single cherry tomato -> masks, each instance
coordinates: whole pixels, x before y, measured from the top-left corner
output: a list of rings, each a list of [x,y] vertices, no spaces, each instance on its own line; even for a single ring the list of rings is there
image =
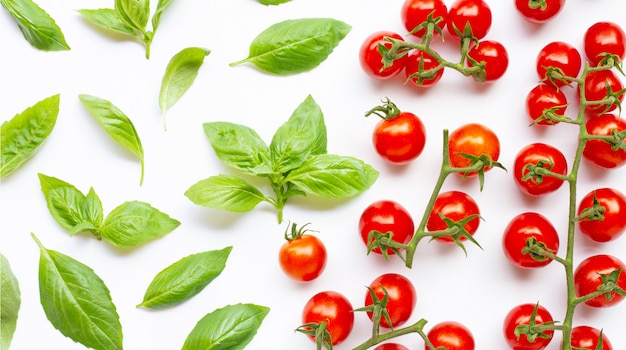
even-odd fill
[[[522,15],[524,19],[534,23],[544,23],[552,19],[559,14],[565,4],[565,0],[546,0],[542,1],[532,0],[515,0],[515,5],[518,12]]]
[[[572,328],[571,333],[571,341],[570,343],[573,349],[581,349],[602,350],[612,350],[613,348],[608,338],[604,333],[597,329],[592,327],[586,326],[577,326]],[[598,349],[598,343],[601,336],[602,340],[602,347]]]
[[[433,20],[441,17],[442,20],[437,23],[437,26],[442,30],[445,26],[448,14],[447,6],[445,4],[443,0],[405,0],[401,9],[401,18],[404,25],[408,32],[412,32],[415,28],[425,22],[430,14]],[[422,37],[426,31],[423,27],[412,34],[418,37]],[[437,33],[436,29],[433,33]]]
[[[409,350],[408,348],[403,345],[395,343],[384,343],[373,349],[376,350]]]
[[[427,337],[435,348],[439,349],[440,348],[448,350],[475,350],[475,343],[474,338],[470,330],[461,323],[453,321],[446,321],[437,324],[432,327],[427,334]],[[429,350],[430,348],[426,344],[424,349]]]
[[[302,324],[308,324],[313,323],[318,324],[325,322],[328,331],[330,335],[332,344],[336,345],[344,341],[352,331],[354,323],[354,314],[352,305],[346,297],[338,292],[330,291],[323,291],[316,294],[308,300],[303,309],[302,316]],[[313,340],[315,341],[315,336],[308,336]]]
[[[554,254],[558,253],[559,245],[559,237],[557,231],[549,220],[543,215],[533,212],[525,212],[514,217],[509,223],[505,229],[502,243],[505,256],[515,265],[522,268],[536,268],[545,266],[552,262],[552,259],[546,257],[541,254],[525,251],[529,246],[529,239],[535,244]]]
[[[364,244],[369,245],[369,235],[371,231],[377,231],[384,234],[392,232],[394,241],[405,244],[409,242],[414,234],[414,223],[412,218],[406,209],[400,204],[391,200],[379,200],[369,205],[362,213],[359,222],[359,231]],[[380,248],[376,247],[371,252],[382,254]],[[386,252],[390,255],[395,254],[389,247]]]
[[[597,22],[588,28],[584,35],[584,48],[587,58],[592,65],[595,66],[604,58],[604,54],[611,54],[617,56],[622,60],[625,58],[626,50],[626,35],[623,29],[618,24],[611,22]]]
[[[622,289],[626,289],[626,267],[622,261],[612,255],[600,254],[589,257],[582,261],[577,267],[574,272],[574,284],[577,297],[581,297],[596,292],[603,283],[603,279],[609,279],[617,286]],[[624,297],[615,292],[609,292],[585,301],[586,304],[593,307],[609,307],[615,305],[624,299]]]
[[[553,337],[554,331],[550,330],[545,331],[542,336],[536,336],[532,342],[528,338],[528,334],[521,334],[517,337],[515,331],[518,326],[527,326],[531,323],[533,313],[535,313],[534,322],[535,325],[552,322],[553,318],[547,309],[540,305],[528,303],[516,306],[507,313],[503,322],[503,331],[505,339],[510,348],[514,350],[540,350],[545,348],[551,341]]]
[[[403,40],[402,36],[394,32],[388,31],[378,31],[367,37],[361,45],[359,54],[360,64],[364,72],[369,76],[376,79],[387,79],[395,76],[405,68],[407,56],[405,55],[395,60],[391,66],[383,69],[383,65],[381,52],[379,50],[379,45],[382,45],[388,48],[392,47],[392,43],[384,40],[386,36],[398,40]]]
[[[536,60],[536,69],[539,79],[543,80],[546,79],[546,73],[550,67],[560,70],[561,74],[566,77],[573,78],[577,78],[582,66],[582,60],[581,55],[577,49],[568,43],[560,41],[555,41],[549,43],[540,50]],[[559,87],[572,82],[568,78],[564,80],[553,80],[553,84]]]
[[[368,291],[366,292],[364,306],[367,307],[375,304],[370,289],[375,295],[378,300],[382,300],[385,296],[385,290],[388,296],[388,300],[386,308],[391,323],[390,325],[385,317],[381,317],[380,326],[387,328],[394,328],[403,324],[409,319],[412,314],[417,298],[415,289],[410,280],[400,274],[392,273],[387,273],[378,277],[370,283]],[[371,320],[373,317],[373,313],[369,311],[366,313]]]
[[[291,234],[285,233],[286,242],[281,246],[279,253],[279,263],[282,269],[287,276],[299,282],[308,282],[315,279],[320,276],[326,266],[327,254],[326,248],[321,240],[314,235],[306,234],[307,230],[302,226],[299,230],[294,222],[291,228]]]
[[[546,111],[557,116],[565,116],[567,105],[567,99],[565,95],[562,91],[551,84],[544,84],[542,83],[535,86],[528,94],[526,98],[526,111],[531,120],[536,121],[536,125],[553,125],[558,123],[558,121],[554,121],[543,118],[539,120],[538,119],[543,116]]]
[[[477,64],[484,64],[484,74],[474,75],[474,78],[479,82],[492,82],[502,77],[507,69],[509,61],[508,54],[505,47],[499,42],[491,40],[484,40],[473,46],[468,52],[467,67],[473,67]]]
[[[396,116],[385,118],[378,122],[373,132],[372,141],[376,151],[382,158],[391,163],[396,164],[406,164],[417,158],[422,152],[425,146],[426,140],[426,130],[423,123],[415,114],[408,112],[401,112]]]
[[[588,102],[598,102],[603,100],[608,97],[609,92],[616,93],[623,89],[623,85],[619,77],[612,70],[602,70],[598,71],[592,71],[588,73],[585,79],[584,92],[584,96]],[[592,116],[596,116],[615,110],[619,104],[615,102],[609,105],[605,104],[593,104],[585,106],[585,111]],[[624,93],[617,95],[617,99],[621,102],[624,98]],[[575,95],[580,99],[580,94]]]
[[[431,86],[437,83],[441,78],[444,72],[444,67],[440,65],[440,63],[428,53],[420,50],[413,50],[408,56],[405,71],[406,76],[409,80],[412,86],[423,87]],[[424,72],[429,70],[433,70],[432,77],[424,78],[415,77],[413,75],[419,72]]]
[[[471,162],[465,155],[469,155],[475,157],[487,156],[491,161],[496,162],[500,154],[500,145],[499,140],[495,133],[490,129],[483,125],[474,123],[470,123],[462,126],[453,131],[449,136],[449,140],[448,144],[450,157],[450,166],[457,168],[464,168],[470,166]],[[478,172],[469,172],[460,174],[464,176],[474,176]],[[488,171],[491,167],[488,166],[483,170]]]
[[[454,38],[461,38],[457,31],[463,35],[467,25],[471,30],[472,36],[476,39],[480,39],[484,38],[491,28],[492,20],[492,16],[491,9],[485,1],[481,0],[455,0],[449,10],[448,17],[446,25],[449,32]]]
[[[547,194],[557,190],[563,184],[564,180],[547,174],[541,174],[537,169],[542,168],[555,174],[565,176],[567,171],[567,162],[565,157],[562,152],[552,146],[542,143],[533,143],[520,150],[515,159],[513,175],[516,183],[522,192],[532,196],[539,196]]]
[[[583,152],[583,158],[596,166],[603,168],[615,168],[623,166],[626,162],[626,151],[622,148],[613,149],[613,145],[608,142],[600,140],[588,140],[585,145]],[[598,117],[590,118],[586,123],[587,132],[591,135],[610,136],[613,132],[620,133],[626,130],[626,120],[618,117],[612,114],[605,114]]]
[[[579,204],[577,215],[580,217],[585,211],[597,212],[591,209],[595,207],[602,211],[600,219],[597,215],[586,216],[578,222],[580,231],[586,236],[596,242],[607,242],[615,239],[622,235],[626,229],[626,196],[617,190],[612,188],[600,188],[590,192],[582,198]]]
[[[448,229],[448,224],[442,218],[442,216],[455,222],[458,222],[474,215],[463,227],[468,234],[473,236],[479,227],[480,219],[479,217],[480,213],[478,205],[471,196],[463,192],[454,190],[440,193],[435,200],[432,210],[429,215],[426,227],[428,231],[433,232]],[[442,242],[455,242],[452,236],[443,236],[435,238]],[[463,241],[467,240],[466,236],[460,235],[458,240]]]

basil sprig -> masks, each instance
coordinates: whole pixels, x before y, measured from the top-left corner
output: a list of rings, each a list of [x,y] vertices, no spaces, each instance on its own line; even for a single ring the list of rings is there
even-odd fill
[[[17,324],[18,314],[21,303],[19,284],[17,279],[12,271],[9,263],[5,256],[0,253],[0,340],[0,349],[9,349]]]
[[[238,170],[247,175],[254,175],[268,180],[275,196],[267,196],[259,189],[241,177],[221,174],[200,181],[190,187],[184,194],[195,204],[218,209],[223,209],[235,212],[247,212],[263,201],[270,203],[278,210],[278,222],[282,222],[283,209],[287,199],[293,196],[311,194],[326,198],[344,198],[356,195],[368,189],[376,180],[379,174],[373,167],[358,159],[348,156],[341,156],[327,153],[327,134],[322,111],[312,97],[308,96],[292,114],[288,121],[279,127],[268,146],[252,128],[228,122],[209,122],[204,124],[204,130],[218,158],[225,164]]]
[[[69,50],[70,48],[66,42],[62,31],[51,16],[44,10],[31,0],[0,0],[0,3],[16,21],[18,26],[24,37],[31,45],[38,49],[45,51],[56,51]]]

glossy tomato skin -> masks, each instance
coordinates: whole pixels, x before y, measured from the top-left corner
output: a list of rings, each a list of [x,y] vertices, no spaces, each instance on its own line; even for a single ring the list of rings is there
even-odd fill
[[[402,275],[394,273],[388,273],[381,275],[371,282],[369,286],[374,292],[379,301],[383,299],[385,295],[384,290],[386,290],[388,295],[387,311],[392,325],[387,322],[386,318],[382,317],[380,323],[381,326],[387,328],[397,327],[405,323],[411,316],[417,300],[417,296],[414,286],[411,281]],[[373,300],[368,288],[365,297],[364,305],[367,306],[373,305]],[[368,317],[372,320],[373,312],[367,312]]]
[[[304,234],[292,240],[289,240],[282,245],[279,251],[279,263],[284,273],[289,277],[300,282],[308,282],[313,280],[320,276],[326,266],[327,254],[326,248],[321,240],[314,235]]]
[[[485,1],[481,0],[457,0],[452,3],[449,9],[447,22],[446,25],[449,33],[455,38],[459,38],[457,30],[463,33],[467,23],[471,27],[473,37],[480,40],[480,39],[484,38],[491,28],[492,20],[492,16],[491,9]]]
[[[508,68],[509,58],[506,48],[499,42],[492,40],[484,40],[475,45],[468,51],[468,56],[477,62],[484,62],[485,64],[484,78],[485,82],[492,82],[502,77]],[[472,62],[468,59],[466,64],[470,67],[474,66]]]
[[[420,50],[413,50],[408,56],[405,71],[406,76],[409,80],[412,86],[421,87],[427,87],[436,84],[441,78],[444,72],[444,68],[442,67],[436,71],[432,78],[423,78],[420,82],[417,77],[411,77],[414,73],[422,72],[433,69],[435,69],[440,66],[440,63],[428,53]]]
[[[426,228],[430,232],[448,229],[448,226],[440,216],[440,214],[449,219],[455,222],[462,220],[473,215],[477,216],[468,222],[464,227],[469,235],[474,235],[478,228],[480,221],[479,217],[480,213],[478,205],[471,196],[464,192],[454,190],[440,193],[437,197],[428,218]],[[446,236],[436,238],[438,241],[448,243],[454,242],[453,238]],[[468,239],[461,235],[460,240],[464,241]]]
[[[453,321],[446,321],[437,324],[432,327],[427,334],[427,337],[432,343],[435,348],[441,347],[447,350],[475,350],[475,343],[473,335],[469,329],[461,323]],[[426,344],[423,349],[428,350],[430,349]]]
[[[405,346],[400,344],[394,343],[385,343],[380,345],[373,349],[375,350],[410,350]]]
[[[541,324],[554,321],[549,311],[543,306],[530,303],[517,305],[507,313],[503,322],[503,331],[505,339],[510,348],[514,350],[540,350],[546,348],[553,338],[554,330],[549,330],[543,333],[549,338],[537,337],[534,342],[530,342],[525,334],[521,334],[518,340],[515,334],[516,326],[529,324],[534,310],[537,306],[537,311],[535,319],[535,324]]]
[[[308,300],[303,309],[302,316],[302,324],[326,322],[326,329],[329,331],[332,341],[333,346],[339,344],[345,340],[351,332],[354,324],[354,314],[352,306],[348,299],[343,294],[333,291],[323,291],[316,294]],[[314,340],[314,337],[309,337]]]
[[[397,75],[405,68],[406,62],[406,55],[394,61],[390,67],[383,69],[382,57],[377,45],[382,44],[388,48],[392,46],[392,44],[383,38],[388,37],[400,40],[404,39],[397,33],[390,31],[379,31],[371,34],[365,39],[361,45],[359,53],[359,60],[361,67],[366,74],[373,78],[382,80],[391,78]]]
[[[600,336],[602,337],[602,346],[600,350],[612,350],[613,348],[608,338],[604,333],[597,329],[592,327],[586,326],[577,326],[572,328],[571,333],[571,341],[570,343],[573,349],[587,349],[596,350],[599,342]]]
[[[607,53],[618,56],[623,62],[626,52],[626,35],[623,29],[617,24],[613,22],[597,22],[588,28],[584,35],[584,48],[587,58],[592,65],[595,66],[603,59],[602,53]]]
[[[448,14],[447,6],[443,0],[405,0],[401,8],[401,20],[408,32],[412,32],[414,28],[426,21],[426,20],[431,13],[434,20],[440,16],[443,20],[436,24],[440,29],[444,29]],[[412,34],[417,37],[421,37],[426,33],[425,29],[421,29]]]
[[[529,165],[539,167],[540,165],[554,173],[562,175],[566,175],[567,169],[567,161],[562,152],[552,146],[542,143],[533,143],[521,149],[515,158],[513,175],[518,188],[525,194],[533,196],[541,196],[555,191],[562,186],[564,180],[551,176],[542,176],[540,180],[535,177],[525,178],[530,172]]]
[[[469,154],[478,157],[482,155],[488,155],[494,161],[498,160],[500,153],[500,143],[498,138],[494,131],[481,124],[471,123],[462,126],[454,130],[449,136],[449,140],[448,144],[450,157],[449,159],[451,167],[460,168],[464,168],[470,165],[472,162],[461,154]],[[478,172],[471,172],[467,173],[461,173],[461,175],[468,176],[475,176]],[[490,169],[488,166],[485,171]]]
[[[552,19],[558,15],[561,11],[565,3],[565,0],[545,0],[545,8],[542,9],[541,7],[533,8],[529,0],[515,0],[515,5],[517,10],[522,16],[526,20],[530,22],[537,23],[544,23]]]
[[[537,56],[536,63],[536,69],[539,79],[545,79],[548,67],[559,68],[564,76],[573,78],[577,77],[582,67],[582,58],[580,53],[575,47],[568,43],[561,41],[554,41],[549,43],[541,49]],[[565,85],[568,81],[555,80],[554,83],[546,82],[559,87]]]
[[[593,71],[588,73],[585,79],[584,93],[587,101],[591,102],[595,102],[603,100],[608,96],[609,90],[613,92],[617,92],[623,89],[623,85],[619,77],[612,70],[601,70],[599,71]],[[610,105],[587,105],[584,110],[591,116],[598,116],[607,112],[610,112],[616,109],[618,105],[616,102]],[[617,97],[620,102],[624,100],[624,94],[622,94]],[[578,94],[575,96],[581,97]]]
[[[519,267],[524,268],[536,268],[545,266],[552,262],[552,259],[535,259],[529,254],[522,253],[522,251],[527,245],[527,239],[532,238],[544,245],[544,248],[556,254],[560,245],[558,233],[550,221],[544,216],[538,213],[532,212],[525,212],[514,217],[509,223],[505,229],[502,244],[505,255],[510,262]]]
[[[576,295],[581,297],[597,291],[598,287],[602,285],[602,275],[607,275],[621,268],[616,284],[622,289],[626,289],[626,267],[622,261],[613,256],[605,254],[600,254],[589,257],[582,261],[577,267],[574,272],[574,283]],[[592,298],[584,303],[590,306],[599,308],[614,306],[623,300],[624,297],[612,291],[608,299],[605,294]]]
[[[587,161],[596,166],[609,169],[623,166],[626,162],[626,150],[621,149],[613,150],[612,145],[604,141],[598,140],[588,140],[585,145],[583,152],[583,158]],[[591,135],[601,135],[606,136],[611,135],[613,131],[619,133],[626,130],[626,120],[609,113],[589,119],[586,123],[586,130]]]
[[[552,110],[557,115],[564,116],[566,112],[567,98],[561,89],[556,88],[554,85],[542,83],[535,86],[528,94],[526,98],[526,108],[527,114],[532,121],[537,121],[536,125],[555,125],[559,121],[551,122],[545,119],[537,120],[539,118],[543,115],[544,110]]]
[[[359,220],[359,231],[364,244],[368,245],[369,232],[376,230],[382,233],[393,232],[393,240],[405,244],[409,242],[413,236],[415,228],[413,220],[408,211],[402,205],[395,201],[389,200],[379,200],[369,205],[362,213]],[[372,250],[373,253],[382,254],[381,250],[377,247]],[[390,255],[395,254],[390,248],[386,251]]]
[[[621,236],[626,229],[626,196],[618,190],[611,188],[600,188],[586,194],[580,201],[577,213],[579,217],[585,209],[593,207],[594,199],[605,209],[602,220],[584,220],[578,221],[580,232],[592,240],[598,242],[606,242],[611,241]]]
[[[401,112],[399,115],[389,119],[384,119],[378,122],[373,132],[372,141],[376,151],[383,159],[393,164],[406,164],[417,158],[422,152],[424,148],[426,140],[426,130],[424,125],[420,119],[415,114],[408,112]]]

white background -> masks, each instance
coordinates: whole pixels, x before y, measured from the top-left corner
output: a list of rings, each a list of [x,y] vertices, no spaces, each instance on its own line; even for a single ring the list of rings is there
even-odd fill
[[[12,349],[83,349],[59,333],[46,319],[39,302],[37,278],[39,250],[29,233],[34,232],[46,247],[66,254],[93,268],[109,287],[123,326],[125,349],[179,349],[196,322],[210,311],[228,304],[243,302],[269,306],[271,310],[248,349],[314,349],[312,341],[295,332],[305,302],[318,291],[335,290],[347,296],[355,308],[362,306],[367,285],[382,272],[399,272],[413,280],[419,298],[411,321],[426,318],[430,326],[447,319],[462,322],[473,331],[478,349],[506,349],[501,329],[504,316],[515,304],[541,302],[558,321],[565,311],[565,281],[562,267],[554,263],[541,270],[522,271],[511,266],[501,251],[501,233],[511,218],[524,211],[537,211],[547,216],[558,229],[565,244],[567,187],[539,200],[525,197],[516,189],[510,171],[488,171],[483,193],[474,179],[462,183],[457,176],[449,178],[443,188],[466,190],[479,204],[484,219],[475,237],[485,250],[468,245],[468,256],[454,246],[421,242],[410,271],[398,259],[387,262],[377,256],[367,256],[356,227],[362,210],[376,200],[388,198],[405,205],[418,223],[440,167],[442,131],[470,122],[480,122],[497,132],[501,142],[501,162],[510,169],[518,149],[539,140],[559,147],[571,161],[577,137],[575,127],[565,125],[539,130],[529,128],[524,108],[525,96],[538,80],[535,71],[535,56],[546,43],[561,39],[581,49],[584,30],[596,21],[611,20],[625,27],[626,3],[616,0],[569,0],[558,17],[543,26],[525,22],[516,11],[512,1],[490,0],[494,23],[487,37],[505,44],[511,61],[505,77],[493,84],[481,86],[453,71],[446,71],[438,86],[421,92],[403,85],[401,79],[383,82],[372,81],[359,68],[358,48],[365,37],[377,30],[405,31],[400,19],[401,0],[299,0],[268,8],[252,0],[175,0],[167,10],[153,42],[151,59],[146,60],[141,43],[105,34],[86,23],[76,9],[112,7],[112,1],[40,0],[39,5],[55,18],[73,50],[64,52],[41,52],[28,45],[7,12],[0,10],[0,119],[7,120],[43,98],[61,93],[61,107],[56,127],[38,154],[20,169],[2,181],[0,200],[0,250],[9,260],[22,290],[22,303]],[[284,211],[285,224],[278,225],[274,209],[263,203],[250,213],[237,214],[195,206],[182,193],[198,180],[230,171],[217,160],[201,127],[207,121],[229,121],[253,127],[268,143],[274,131],[310,93],[321,107],[327,124],[329,153],[357,156],[380,170],[380,178],[367,192],[348,200],[291,198]],[[183,224],[169,235],[131,250],[119,250],[86,234],[70,237],[49,215],[36,173],[41,173],[67,181],[86,193],[92,185],[102,200],[105,214],[126,200],[142,200],[179,220]],[[328,59],[313,71],[288,77],[268,75],[249,65],[229,67],[228,63],[247,57],[249,42],[266,27],[279,21],[307,17],[330,17],[348,22],[353,28]],[[154,274],[186,255],[233,245],[234,249],[222,274],[197,296],[178,306],[158,312],[136,308]],[[370,136],[377,120],[362,115],[386,96],[423,119],[429,137],[423,154],[411,165],[389,166],[374,153]],[[329,260],[323,276],[307,285],[289,280],[278,267],[277,258],[287,220],[311,224],[328,248]],[[157,101],[160,82],[168,60],[177,52],[187,46],[202,46],[211,50],[192,88],[168,112],[168,130],[164,132]],[[82,106],[76,95],[85,92],[111,101],[131,118],[144,145],[146,169],[144,185],[139,187],[139,162],[112,140]],[[626,335],[623,331],[626,303],[610,309],[578,308],[575,322],[604,329],[616,349],[626,349]],[[580,172],[580,196],[597,187],[612,186],[625,193],[624,169],[603,172],[584,163]],[[609,253],[626,260],[626,237],[602,246],[581,238],[576,244],[576,262],[596,253]],[[349,349],[368,339],[371,323],[365,314],[358,313],[352,335],[336,349]],[[415,334],[398,340],[413,349],[423,348],[423,342]],[[439,45],[442,54],[455,61],[455,47]],[[548,349],[558,349],[558,335]]]

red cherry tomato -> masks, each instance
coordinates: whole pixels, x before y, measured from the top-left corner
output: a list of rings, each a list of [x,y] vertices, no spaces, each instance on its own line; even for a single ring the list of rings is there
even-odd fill
[[[483,125],[474,123],[470,123],[462,126],[453,131],[449,136],[449,143],[450,165],[457,168],[464,168],[470,166],[471,161],[462,154],[468,154],[477,157],[482,155],[486,155],[490,157],[492,161],[497,161],[500,154],[500,145],[499,140],[495,133],[490,129]],[[478,172],[469,172],[460,175],[473,176]],[[488,166],[485,171],[490,170]]]
[[[431,86],[437,83],[441,78],[444,72],[444,67],[440,65],[440,63],[428,53],[420,50],[413,50],[408,56],[405,71],[406,76],[410,81],[412,86],[423,87]],[[417,77],[411,77],[416,73],[439,68],[438,70],[434,71],[433,77],[420,79]]]
[[[426,130],[421,120],[415,114],[408,112],[401,112],[399,115],[379,121],[373,132],[372,141],[376,151],[379,155],[387,161],[394,164],[407,164],[419,156],[422,152],[424,148],[426,140]]]
[[[293,226],[293,236],[286,235],[287,241],[281,247],[279,251],[279,263],[282,269],[287,276],[299,282],[307,282],[315,279],[320,276],[326,266],[327,254],[325,246],[320,239],[313,235],[305,234],[305,230],[295,231],[295,226]]]
[[[585,296],[597,291],[603,282],[603,278],[605,278],[615,271],[620,270],[619,274],[614,282],[619,288],[626,289],[626,267],[622,261],[612,255],[600,254],[589,257],[582,261],[577,267],[574,272],[574,283],[576,295],[579,297]],[[593,298],[584,302],[588,305],[594,307],[608,307],[616,305],[625,298],[615,292],[611,292]]]
[[[376,350],[409,350],[408,348],[400,344],[392,343],[384,343],[373,349]]]
[[[526,111],[531,120],[536,121],[536,125],[553,125],[558,123],[558,121],[552,121],[542,118],[541,120],[537,121],[544,113],[544,111],[549,110],[553,113],[559,116],[564,116],[566,112],[567,99],[564,93],[553,85],[543,84],[543,83],[535,86],[528,94],[526,98]]]
[[[623,29],[618,24],[611,22],[598,22],[588,28],[584,35],[584,48],[587,58],[592,65],[595,66],[604,58],[604,54],[610,54],[618,56],[622,61],[625,57],[626,51],[626,35]]]
[[[431,328],[427,334],[427,338],[431,341],[433,346],[438,349],[440,348],[448,350],[475,350],[475,342],[472,333],[467,327],[460,323],[452,321],[446,321],[437,324]],[[429,350],[430,348],[426,344],[424,349]]]
[[[361,45],[359,54],[360,64],[364,72],[369,76],[376,79],[387,79],[395,76],[405,68],[406,62],[406,55],[394,61],[392,65],[384,69],[383,68],[382,56],[379,50],[379,43],[388,48],[390,48],[393,44],[383,39],[387,37],[393,38],[399,40],[403,40],[402,36],[394,32],[388,31],[378,31],[367,37]]]
[[[391,326],[385,317],[381,317],[380,326],[388,328],[394,328],[403,324],[409,319],[413,311],[417,298],[415,289],[410,280],[400,274],[388,273],[380,276],[370,283],[369,287],[375,294],[377,299],[381,300],[385,297],[385,289],[388,296],[387,310],[391,324]],[[368,288],[365,297],[364,307],[370,306],[375,304]],[[373,313],[368,311],[367,314],[371,320],[373,317]]]
[[[443,0],[405,0],[401,9],[401,18],[404,25],[408,32],[412,32],[417,26],[425,22],[430,14],[434,20],[441,16],[442,20],[436,24],[442,30],[445,26],[448,14],[447,6],[445,4]],[[425,33],[425,29],[419,29],[418,31],[412,34],[418,37],[422,37]],[[436,29],[434,33],[437,33]]]
[[[546,337],[537,336],[533,342],[529,341],[527,334],[521,334],[518,339],[515,333],[515,329],[521,325],[529,325],[531,321],[534,310],[537,308],[536,314],[533,322],[537,325],[554,321],[549,311],[542,306],[528,303],[516,306],[507,313],[503,322],[503,331],[505,339],[510,348],[516,350],[540,350],[545,348],[552,340],[554,332],[553,330],[549,330],[543,333]]]
[[[612,144],[601,140],[588,140],[583,151],[583,158],[596,166],[603,168],[615,168],[623,166],[626,162],[626,150],[620,148],[614,150]],[[590,118],[586,123],[587,132],[591,135],[610,136],[613,132],[620,133],[626,130],[626,120],[618,117],[612,114],[605,114],[598,117]]]
[[[602,218],[600,219],[592,217],[578,221],[580,231],[586,236],[594,241],[601,242],[607,242],[615,239],[622,235],[626,229],[626,196],[617,190],[610,188],[600,188],[590,192],[581,199],[578,208],[578,216],[582,215],[584,210],[588,210],[594,207],[594,202],[603,209]]]
[[[577,326],[572,328],[571,333],[571,341],[570,343],[573,349],[588,349],[595,350],[599,348],[597,348],[600,337],[602,337],[602,346],[599,350],[612,350],[613,348],[608,338],[604,333],[597,329],[592,327],[586,326]]]
[[[506,48],[499,42],[491,40],[483,40],[469,50],[467,64],[470,68],[474,66],[473,60],[478,63],[484,62],[485,66],[484,71],[484,82],[490,82],[495,81],[503,76],[507,69],[509,60]],[[478,81],[482,82],[483,78],[482,76]]]
[[[405,244],[409,242],[414,234],[414,223],[412,218],[406,209],[400,204],[394,201],[388,200],[380,200],[369,205],[362,213],[359,222],[359,232],[364,243],[368,246],[368,239],[370,231],[378,231],[382,233],[392,232],[394,241]],[[371,251],[375,253],[382,254],[381,250],[377,247]],[[395,254],[391,249],[386,249],[389,255]]]
[[[354,324],[354,314],[352,306],[348,299],[343,295],[337,292],[331,291],[324,291],[316,294],[308,300],[303,309],[302,316],[302,324],[314,323],[319,324],[324,322],[332,340],[332,344],[336,345],[344,341],[351,332]],[[309,336],[314,341],[315,337]]]
[[[466,26],[470,27],[474,38],[479,39],[484,38],[490,29],[492,21],[492,16],[491,9],[485,1],[481,0],[455,0],[449,10],[448,17],[446,25],[449,32],[453,37],[458,38],[460,37],[456,30],[463,34]]]
[[[542,48],[537,56],[536,63],[536,69],[539,79],[544,80],[546,77],[546,73],[549,67],[555,68],[560,70],[562,75],[572,78],[576,78],[581,70],[582,64],[582,59],[578,50],[568,43],[560,41],[555,41],[548,44]],[[561,87],[570,81],[568,80],[564,81],[560,80],[554,80],[554,85]]]
[[[585,79],[584,93],[587,101],[592,102],[596,102],[604,100],[608,96],[609,90],[614,93],[623,89],[623,85],[619,77],[612,70],[602,70],[598,71],[593,71],[588,73]],[[585,106],[585,111],[592,116],[596,116],[615,110],[619,104],[613,102],[611,105],[601,104],[594,104]],[[625,98],[623,93],[618,96],[618,100],[621,102]],[[580,99],[580,94],[575,95]]]
[[[559,248],[559,237],[557,232],[553,225],[547,218],[540,214],[532,212],[527,212],[514,217],[509,223],[504,231],[502,243],[505,256],[515,265],[522,268],[536,268],[545,266],[553,261],[545,256],[522,251],[528,246],[528,239],[532,238],[546,250],[556,254]]]
[[[566,175],[567,169],[567,161],[563,154],[557,149],[549,145],[542,143],[533,143],[520,150],[515,159],[513,175],[518,188],[524,193],[533,196],[539,196],[547,194],[557,190],[563,184],[564,180],[553,176],[547,175],[536,174],[532,168],[544,168],[556,174],[562,175]]]
[[[544,23],[550,20],[559,14],[565,4],[565,0],[548,0],[544,1],[542,6],[537,6],[538,1],[528,0],[515,0],[515,6],[519,13],[527,20],[534,23]]]
[[[429,215],[426,227],[428,231],[433,232],[447,229],[449,227],[440,215],[453,221],[458,222],[471,216],[477,216],[469,221],[463,226],[469,235],[474,235],[479,226],[480,220],[478,216],[480,215],[479,207],[472,197],[465,193],[460,191],[450,191],[440,193],[436,199],[431,212]],[[442,242],[454,242],[453,238],[449,236],[443,236],[436,239]],[[464,236],[459,236],[459,240],[464,241],[468,238]]]

